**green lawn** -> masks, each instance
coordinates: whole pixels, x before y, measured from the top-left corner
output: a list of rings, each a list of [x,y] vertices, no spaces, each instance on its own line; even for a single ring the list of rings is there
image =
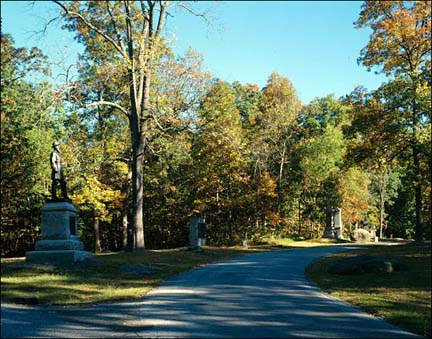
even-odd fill
[[[1,259],[1,299],[12,301],[17,297],[36,296],[41,304],[82,304],[142,297],[163,281],[181,272],[206,264],[231,258],[265,251],[301,247],[332,245],[335,241],[326,240],[298,241],[274,238],[266,240],[269,245],[254,246],[248,249],[206,247],[203,253],[188,252],[185,248],[103,254],[94,256],[94,265],[89,267],[73,267],[60,269],[49,265],[27,265],[23,258]],[[308,277],[331,295],[345,300],[362,308],[366,311],[422,335],[430,336],[431,318],[431,244],[413,244],[398,246],[372,246],[362,252],[398,258],[409,267],[409,271],[394,272],[389,274],[379,274],[373,273],[345,276],[328,274],[327,269],[333,260],[353,254],[339,254],[315,263],[307,271]],[[125,265],[132,265],[132,271],[125,270]],[[143,266],[145,271],[139,271]]]
[[[307,269],[307,276],[325,291],[333,296],[337,297],[357,306],[374,315],[383,318],[392,323],[408,329],[418,334],[430,337],[431,333],[431,243],[412,243],[407,245],[387,246],[375,246],[360,252],[396,258],[408,266],[408,271],[399,271],[391,273],[369,273],[357,275],[335,275],[327,273],[327,269],[333,261],[354,254],[338,254],[317,262]]]
[[[245,249],[238,247],[225,248],[205,247],[204,253],[194,253],[182,248],[166,250],[153,250],[138,252],[125,252],[94,255],[94,265],[89,267],[80,267],[60,268],[47,265],[27,265],[24,258],[2,259],[1,264],[1,300],[13,301],[17,298],[32,296],[37,297],[39,303],[64,305],[102,302],[142,297],[152,289],[170,277],[198,266],[239,256],[266,251],[298,247],[306,247],[320,245],[331,242],[309,241],[295,241],[284,239],[274,239],[269,243],[265,243]],[[133,272],[124,270],[124,265],[141,265],[153,272],[151,274],[137,270]]]
[[[94,265],[87,267],[79,266],[60,269],[49,265],[32,265],[26,264],[24,258],[12,259],[1,259],[1,299],[12,301],[16,298],[30,296],[38,297],[39,303],[61,305],[91,303],[141,297],[164,280],[179,273],[202,265],[235,257],[270,250],[270,247],[263,246],[258,248],[247,249],[239,248],[225,248],[205,247],[204,253],[196,253],[188,251],[184,248],[165,250],[156,250],[103,254],[94,256]],[[131,267],[138,269],[130,271],[124,270],[124,265],[139,265]],[[149,269],[153,272],[140,271],[143,265],[144,269]]]

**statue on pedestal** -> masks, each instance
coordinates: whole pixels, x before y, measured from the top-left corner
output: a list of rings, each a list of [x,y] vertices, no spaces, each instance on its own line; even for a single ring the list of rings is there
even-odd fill
[[[50,160],[52,172],[51,177],[52,181],[51,196],[51,201],[70,201],[67,195],[66,182],[63,172],[62,160],[58,141],[52,143],[53,150],[50,156]],[[62,199],[57,199],[57,185],[59,182],[61,190],[62,195]]]
[[[58,141],[52,144],[53,150],[50,156],[50,161],[52,170],[51,177],[52,181],[51,194],[51,200],[47,201],[41,209],[41,239],[36,242],[34,251],[26,252],[26,261],[30,263],[45,263],[61,265],[90,260],[93,254],[84,250],[84,245],[78,238],[78,221],[77,223],[78,211],[68,197],[66,189],[66,181],[64,176],[60,151]],[[58,198],[56,193],[58,184],[60,185],[62,197]]]

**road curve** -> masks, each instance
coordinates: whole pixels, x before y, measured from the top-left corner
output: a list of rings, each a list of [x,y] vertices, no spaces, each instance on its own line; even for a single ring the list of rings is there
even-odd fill
[[[313,338],[416,338],[417,336],[369,315],[339,300],[322,293],[305,278],[304,271],[307,265],[319,257],[359,247],[358,245],[320,247],[263,253],[239,258],[202,267],[179,275],[152,291],[144,298],[132,301],[79,307],[26,306],[1,303],[1,338],[45,337],[60,338],[118,337],[154,338]]]

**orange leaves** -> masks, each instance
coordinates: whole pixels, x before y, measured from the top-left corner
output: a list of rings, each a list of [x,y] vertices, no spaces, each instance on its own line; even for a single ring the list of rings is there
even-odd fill
[[[370,67],[376,65],[382,65],[384,73],[389,74],[395,72],[396,74],[405,73],[415,73],[430,59],[431,19],[431,5],[429,1],[417,1],[413,3],[406,1],[366,1],[357,23],[357,27],[371,27],[374,31],[368,44],[362,51],[360,59],[364,65]]]
[[[339,181],[339,193],[342,198],[342,206],[344,221],[353,225],[356,221],[361,221],[370,208],[368,186],[370,181],[366,173],[355,167],[352,167],[343,173]]]

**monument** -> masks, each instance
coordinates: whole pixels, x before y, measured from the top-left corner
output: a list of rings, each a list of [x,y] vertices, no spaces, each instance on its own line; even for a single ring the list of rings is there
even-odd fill
[[[344,239],[343,232],[343,225],[342,221],[341,212],[342,212],[340,208],[337,208],[333,210],[334,229],[335,231],[335,238],[340,239]]]
[[[54,142],[50,160],[52,172],[51,177],[52,181],[51,194],[51,198],[41,209],[41,239],[36,242],[35,251],[26,252],[26,261],[30,263],[43,263],[64,264],[73,263],[86,260],[92,258],[92,253],[83,250],[83,243],[78,240],[77,219],[77,210],[67,196],[66,181],[63,172],[59,143]],[[60,183],[61,193],[61,198],[57,198],[57,187]]]
[[[189,241],[190,245],[188,249],[192,251],[201,252],[202,250],[201,246],[205,246],[205,220],[201,218],[197,217],[192,217],[189,223]]]
[[[331,210],[331,221],[330,226],[326,226],[326,227],[324,231],[323,238],[327,238],[344,239],[343,232],[343,226],[341,214],[341,210],[340,208],[336,208]]]

